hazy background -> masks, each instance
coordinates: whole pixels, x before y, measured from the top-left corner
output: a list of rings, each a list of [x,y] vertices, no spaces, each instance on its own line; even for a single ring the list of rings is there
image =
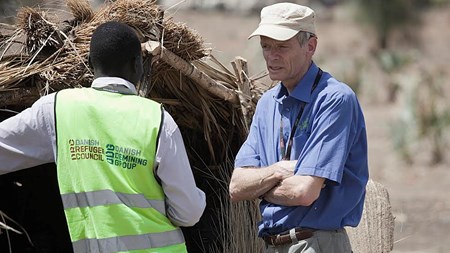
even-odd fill
[[[372,179],[385,185],[390,193],[392,207],[396,219],[394,252],[419,252],[430,253],[447,252],[450,247],[449,235],[450,231],[450,177],[449,140],[450,118],[449,86],[450,54],[448,49],[450,38],[450,8],[448,0],[350,0],[343,1],[324,0],[320,1],[289,1],[308,5],[317,11],[317,31],[319,39],[315,60],[318,65],[352,87],[358,95],[365,113],[369,142],[369,165]],[[226,66],[237,56],[247,58],[251,76],[266,70],[257,39],[247,40],[247,36],[255,29],[259,21],[259,11],[264,5],[281,1],[221,1],[217,0],[177,1],[158,1],[167,9],[165,17],[172,17],[177,21],[185,23],[201,35],[216,57]],[[65,5],[58,1],[9,1],[1,0],[0,5],[1,22],[13,23],[17,8],[24,5],[53,9],[62,9]],[[98,6],[101,0],[92,4]]]

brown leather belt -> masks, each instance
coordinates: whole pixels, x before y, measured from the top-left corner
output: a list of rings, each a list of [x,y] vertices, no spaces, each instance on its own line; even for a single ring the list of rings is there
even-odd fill
[[[290,232],[282,234],[274,235],[272,235],[263,237],[263,239],[267,244],[275,246],[290,244],[293,242],[289,233]],[[307,239],[312,237],[313,235],[314,230],[312,229],[304,229],[296,228],[295,231],[295,237],[296,237],[298,241]]]

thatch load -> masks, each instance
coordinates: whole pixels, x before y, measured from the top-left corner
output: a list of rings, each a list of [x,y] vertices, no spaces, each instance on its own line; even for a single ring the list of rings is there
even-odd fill
[[[233,73],[210,55],[210,49],[205,47],[202,39],[197,33],[181,23],[174,22],[171,18],[164,19],[164,12],[153,0],[120,0],[106,4],[95,13],[87,0],[68,0],[67,5],[74,18],[65,21],[57,20],[57,14],[28,7],[18,10],[16,25],[5,27],[11,32],[0,35],[0,44],[2,51],[0,66],[0,107],[28,106],[40,96],[62,89],[73,87],[89,86],[93,76],[87,62],[89,43],[92,32],[101,23],[111,20],[124,22],[135,28],[140,37],[145,55],[145,72],[144,79],[138,89],[140,95],[151,98],[164,104],[166,108],[174,117],[181,128],[188,130],[190,136],[200,137],[205,140],[209,158],[203,157],[205,164],[214,164],[225,158],[224,150],[228,149],[233,141],[241,141],[246,135],[248,122],[255,104],[261,93],[249,79],[243,81],[241,72],[246,70],[238,65],[246,63],[239,60]]]

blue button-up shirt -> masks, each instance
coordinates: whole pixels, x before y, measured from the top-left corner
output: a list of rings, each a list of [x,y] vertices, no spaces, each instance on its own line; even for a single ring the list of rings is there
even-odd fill
[[[235,167],[264,167],[274,164],[282,159],[280,149],[280,122],[283,121],[283,139],[287,144],[292,126],[303,104],[304,111],[294,135],[290,160],[298,160],[295,171],[295,175],[307,175],[325,178],[326,187],[322,189],[319,198],[310,206],[281,206],[262,200],[260,206],[262,220],[259,225],[259,236],[280,233],[295,227],[303,227],[327,230],[339,229],[345,226],[356,226],[361,218],[365,194],[365,188],[368,178],[368,166],[366,129],[363,114],[355,93],[346,85],[338,81],[328,73],[324,72],[317,87],[311,92],[312,87],[319,69],[314,63],[290,95],[287,90],[281,83],[266,92],[258,102],[248,137],[236,156]]]

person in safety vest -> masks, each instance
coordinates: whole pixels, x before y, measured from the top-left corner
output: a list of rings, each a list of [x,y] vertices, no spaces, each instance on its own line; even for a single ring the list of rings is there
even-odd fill
[[[56,162],[58,184],[74,252],[187,252],[181,226],[192,226],[198,222],[205,208],[205,194],[196,186],[179,128],[169,113],[157,102],[138,96],[135,86],[141,78],[143,71],[141,44],[134,30],[126,24],[115,22],[107,22],[98,26],[93,33],[90,44],[89,61],[94,71],[94,80],[90,88],[79,88],[67,89],[42,97],[26,110],[0,123],[0,175],[50,162]]]

